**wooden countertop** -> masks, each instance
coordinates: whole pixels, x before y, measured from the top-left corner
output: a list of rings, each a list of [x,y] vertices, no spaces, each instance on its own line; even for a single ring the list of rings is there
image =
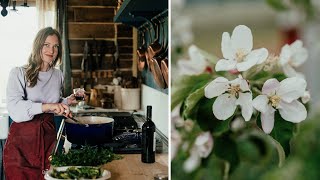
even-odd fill
[[[121,160],[115,160],[111,162],[104,165],[103,168],[111,172],[111,180],[152,180],[154,179],[154,175],[161,173],[168,174],[168,154],[156,154],[156,161],[157,162],[148,164],[149,163],[142,163],[141,160],[141,155],[139,154],[125,154]]]

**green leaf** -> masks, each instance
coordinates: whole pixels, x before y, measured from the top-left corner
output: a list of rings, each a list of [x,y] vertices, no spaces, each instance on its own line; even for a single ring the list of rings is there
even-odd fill
[[[185,108],[183,114],[184,117],[187,117],[191,115],[196,105],[204,96],[204,92],[205,84],[204,86],[198,89],[194,92],[189,95],[184,102]]]
[[[229,124],[232,118],[232,117],[226,120],[218,120],[214,115],[212,109],[213,103],[215,100],[215,98],[211,99],[203,98],[199,101],[199,109],[197,113],[197,121],[200,127],[203,131],[211,131],[215,137],[216,136],[220,135],[223,133],[229,131]]]
[[[284,3],[282,0],[266,0],[267,4],[268,4],[276,10],[281,11],[287,10],[288,8]]]
[[[275,146],[273,146],[273,141],[265,134],[262,131],[254,130],[245,132],[236,139],[237,146],[237,150],[240,160],[238,165],[235,170],[231,175],[230,179],[234,179],[239,180],[239,179],[250,180],[260,179],[261,176],[271,169],[278,166],[277,165],[279,157]]]
[[[227,161],[230,163],[230,172],[231,172],[236,168],[239,163],[239,156],[237,152],[237,145],[235,141],[227,134],[223,134],[222,136],[219,136],[214,139],[214,146],[213,150],[215,155],[218,157]]]
[[[290,153],[290,142],[294,136],[295,132],[296,126],[295,124],[285,120],[281,117],[278,111],[276,111],[275,114],[275,120],[274,127],[270,135],[272,137],[281,144],[286,155],[286,158]],[[257,124],[261,127],[261,124],[260,115],[257,120]]]
[[[275,73],[275,75],[274,73],[272,77],[275,78],[280,82],[288,77],[284,74],[282,73]]]
[[[174,84],[173,85],[173,92],[171,98],[171,109],[173,109],[192,93],[194,91],[206,84],[212,79],[212,75],[208,74],[202,74],[200,75],[184,76],[184,77]]]
[[[211,154],[207,159],[203,160],[203,168],[198,172],[196,178],[194,179],[212,179],[219,180],[228,179],[229,174],[230,166],[229,162],[219,158],[215,155],[212,152]]]

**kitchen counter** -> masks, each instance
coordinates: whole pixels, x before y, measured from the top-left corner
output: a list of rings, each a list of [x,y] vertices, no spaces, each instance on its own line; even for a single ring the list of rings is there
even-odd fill
[[[167,153],[165,154],[156,154],[156,162],[150,164],[141,162],[141,155],[139,154],[128,154],[122,155],[123,159],[119,160],[115,160],[111,162],[104,165],[103,168],[111,172],[111,180],[150,180],[154,179],[154,176],[161,173],[168,174],[168,155]]]

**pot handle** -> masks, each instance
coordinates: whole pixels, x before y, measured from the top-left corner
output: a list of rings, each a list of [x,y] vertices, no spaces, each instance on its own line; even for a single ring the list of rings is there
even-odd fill
[[[49,159],[50,163],[52,159],[52,156],[56,154],[58,146],[59,143],[62,135],[62,133],[65,125],[65,121],[66,120],[62,119],[59,129],[57,133],[56,142],[53,149],[52,150],[51,154],[48,159]]]

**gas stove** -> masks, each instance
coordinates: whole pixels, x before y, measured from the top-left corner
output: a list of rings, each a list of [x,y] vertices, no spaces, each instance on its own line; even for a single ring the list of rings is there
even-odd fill
[[[114,119],[113,137],[111,142],[106,143],[97,145],[100,148],[107,148],[118,154],[141,154],[141,127],[144,121],[145,121],[145,117],[137,114],[133,114],[128,112],[91,112],[89,113],[79,113],[76,115],[77,117],[86,116],[91,116],[110,117]],[[167,152],[167,141],[162,139],[161,133],[157,132],[156,139],[156,152],[158,153]],[[77,149],[82,147],[82,145],[71,144],[71,149]]]

